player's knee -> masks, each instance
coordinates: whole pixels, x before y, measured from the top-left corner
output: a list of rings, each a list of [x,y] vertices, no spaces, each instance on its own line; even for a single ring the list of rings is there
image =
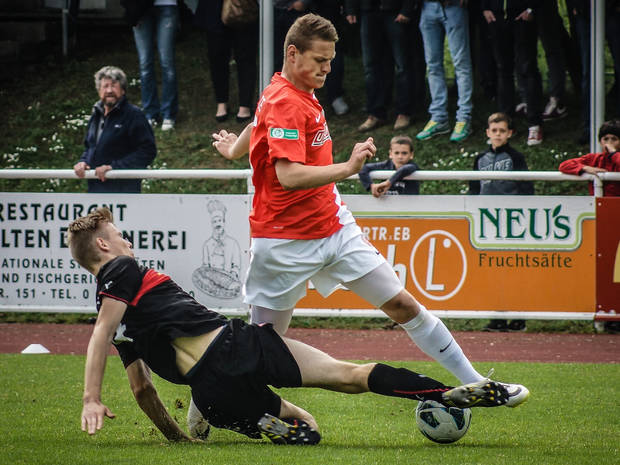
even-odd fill
[[[391,319],[400,324],[409,321],[413,318],[418,315],[421,310],[420,306],[413,296],[407,290],[402,290],[401,292],[381,306],[381,308]]]

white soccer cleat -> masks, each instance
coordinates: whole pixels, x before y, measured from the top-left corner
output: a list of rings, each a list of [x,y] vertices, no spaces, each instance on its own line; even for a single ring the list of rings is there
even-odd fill
[[[530,396],[530,392],[525,386],[518,384],[505,383],[497,382],[497,383],[502,385],[506,390],[508,395],[508,399],[504,405],[513,408],[518,406],[526,402]],[[495,371],[492,367],[486,378],[489,379]]]
[[[191,437],[199,439],[204,441],[208,438],[210,430],[210,426],[208,422],[196,406],[192,398],[191,398],[187,416],[187,420],[188,428]]]
[[[526,402],[530,395],[529,390],[525,386],[518,384],[502,383],[498,383],[503,385],[506,389],[508,393],[508,401],[503,405],[514,408]]]

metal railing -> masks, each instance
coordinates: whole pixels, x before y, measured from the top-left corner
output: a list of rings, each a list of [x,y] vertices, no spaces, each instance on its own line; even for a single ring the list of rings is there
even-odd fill
[[[546,181],[553,181],[593,182],[595,198],[603,196],[603,181],[620,181],[620,173],[606,172],[595,175],[585,174],[578,176],[564,174],[556,171],[460,171],[420,170],[404,179],[427,181],[449,180],[458,181],[487,180]],[[143,170],[111,170],[106,173],[106,178],[115,179],[246,179],[248,193],[254,192],[251,180],[252,173],[250,169],[237,169],[233,170],[219,169],[147,169]],[[79,179],[72,169],[0,169],[0,179]],[[371,179],[386,179],[393,175],[395,171],[375,171],[370,173]],[[85,175],[85,179],[96,179],[94,170],[88,170]],[[359,179],[356,174],[346,179],[351,180]]]

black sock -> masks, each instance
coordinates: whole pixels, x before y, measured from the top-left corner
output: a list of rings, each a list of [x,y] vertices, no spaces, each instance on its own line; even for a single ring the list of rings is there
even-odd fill
[[[369,375],[368,384],[370,391],[382,395],[407,398],[417,400],[428,400],[442,401],[442,393],[451,388],[436,380],[403,368],[396,368],[383,364],[378,363],[373,369]]]

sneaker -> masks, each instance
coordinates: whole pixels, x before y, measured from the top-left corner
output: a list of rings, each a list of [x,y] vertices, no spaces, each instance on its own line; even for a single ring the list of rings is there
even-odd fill
[[[520,103],[515,106],[515,113],[516,115],[525,116],[527,112],[527,103],[523,102]]]
[[[467,121],[458,121],[455,125],[454,129],[451,135],[450,140],[452,142],[459,142],[465,140],[471,133],[471,124]]]
[[[343,97],[338,97],[333,101],[331,105],[336,115],[340,116],[344,115],[349,112],[349,107],[345,100],[344,101]]]
[[[400,114],[399,114],[394,124],[394,130],[400,130],[405,128],[409,126],[410,124],[410,117],[406,115]]]
[[[544,121],[547,121],[559,119],[566,117],[568,114],[567,108],[563,105],[560,102],[556,97],[550,97],[542,116]]]
[[[376,128],[380,126],[383,122],[378,118],[372,115],[369,115],[364,123],[363,123],[358,127],[358,131],[362,132],[366,132]]]
[[[479,381],[450,389],[442,394],[442,401],[445,405],[459,408],[482,407],[494,407],[504,405],[509,401],[509,395],[507,389],[503,384],[491,380],[487,378]]]
[[[518,406],[527,401],[530,395],[529,390],[525,386],[517,384],[503,383],[498,382],[506,391],[508,395],[508,399],[504,405],[513,408]],[[491,369],[487,375],[487,381],[493,373],[495,369]]]
[[[501,320],[497,319],[495,320],[491,320],[483,329],[483,331],[490,332],[504,332],[508,329],[506,320]]]
[[[423,130],[416,135],[416,140],[426,140],[438,135],[442,134],[446,134],[450,132],[449,126],[447,122],[441,123],[431,120],[429,120]]]
[[[175,121],[171,119],[164,119],[162,123],[161,130],[164,131],[168,131],[174,129],[175,123]]]
[[[209,435],[210,431],[210,425],[196,406],[192,398],[191,398],[187,416],[188,429],[191,437],[203,440],[206,440]]]
[[[528,132],[527,143],[528,146],[532,146],[541,144],[543,140],[543,135],[541,126],[533,126],[528,128]]]
[[[291,419],[291,424],[269,414],[265,414],[258,422],[258,429],[268,437],[273,443],[278,444],[311,445],[318,444],[321,438],[320,434],[312,428],[304,421],[296,419]]]
[[[507,327],[508,331],[513,332],[521,332],[526,330],[526,324],[525,320],[512,320],[508,325]]]
[[[155,128],[157,125],[158,124],[156,119],[154,118],[149,118],[148,121],[149,125],[153,128]]]

